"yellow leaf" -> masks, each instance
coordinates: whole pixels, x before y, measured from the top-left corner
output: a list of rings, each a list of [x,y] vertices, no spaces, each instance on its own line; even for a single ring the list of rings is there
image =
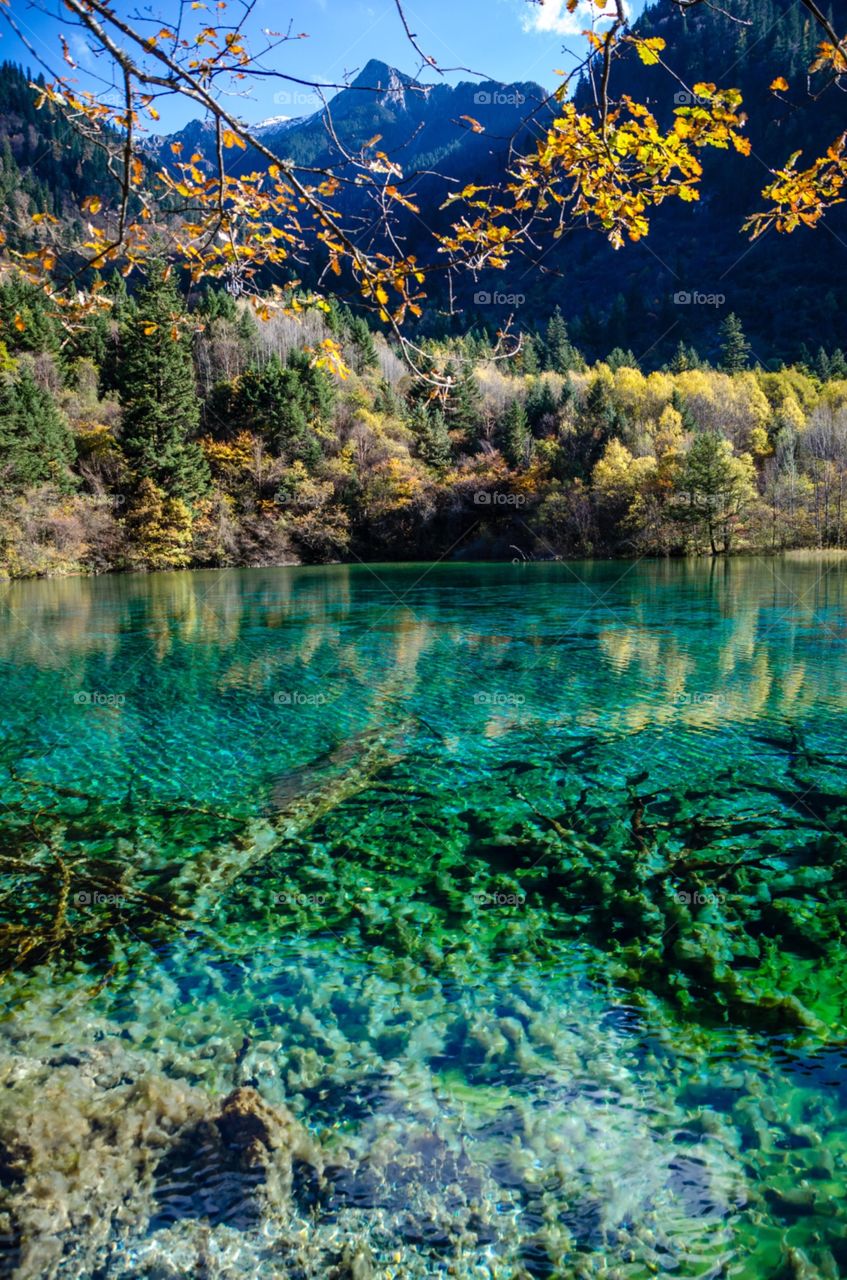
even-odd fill
[[[665,40],[661,38],[638,39],[636,45],[638,54],[642,62],[646,65],[654,65],[659,62],[659,54],[666,46]]]
[[[20,332],[24,331],[26,327],[25,323],[19,313],[16,313],[13,321],[15,329]]]
[[[83,210],[87,211],[93,214],[97,214],[100,210],[102,206],[102,202],[100,196],[90,196],[85,199],[82,206]]]

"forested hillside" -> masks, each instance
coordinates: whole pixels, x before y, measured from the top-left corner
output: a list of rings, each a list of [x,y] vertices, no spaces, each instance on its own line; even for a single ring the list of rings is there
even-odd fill
[[[38,107],[38,89],[44,85],[43,76],[34,77],[19,67],[4,61],[0,66],[0,225],[12,247],[28,248],[32,237],[32,216],[48,214],[64,223],[68,243],[79,238],[81,219],[80,207],[87,196],[96,191],[105,202],[113,197],[117,185],[109,169],[105,152],[82,137],[50,102]]]
[[[775,373],[752,368],[742,325],[732,316],[723,326],[719,367],[707,366],[691,348],[680,347],[666,369],[645,373],[625,350],[589,367],[572,342],[560,312],[510,360],[497,360],[483,338],[427,343],[426,360],[439,383],[416,380],[383,338],[337,304],[259,323],[225,292],[205,292],[188,313],[172,278],[154,268],[149,282],[132,297],[118,276],[108,316],[95,316],[69,340],[40,293],[22,283],[0,286],[2,384],[0,388],[0,568],[8,575],[227,565],[447,556],[528,559],[562,556],[706,553],[847,545],[847,364],[839,350]],[[328,333],[339,343],[351,371],[345,380],[316,367],[311,352]]]
[[[754,208],[769,166],[783,165],[793,148],[824,149],[839,127],[841,94],[820,94],[811,114],[772,89],[774,72],[802,76],[817,35],[787,0],[739,0],[736,10],[748,25],[705,5],[683,14],[653,5],[639,21],[640,39],[662,39],[689,84],[721,67],[745,95],[752,156],[723,151],[709,160],[702,200],[659,207],[649,239],[614,252],[597,232],[571,230],[545,258],[473,279],[453,273],[451,313],[437,287],[411,328],[420,356],[414,372],[395,341],[351,306],[343,269],[322,302],[301,291],[293,312],[259,320],[247,300],[152,261],[146,273],[105,266],[99,302],[72,321],[44,291],[7,272],[0,290],[0,572],[12,576],[128,569],[447,556],[521,559],[830,547],[847,545],[844,481],[847,473],[847,279],[842,205],[816,229],[747,242],[737,229]],[[406,170],[495,176],[528,113],[547,110],[538,86],[423,86],[374,61],[332,104],[332,127],[345,146],[364,147],[377,132],[405,152]],[[12,248],[25,253],[44,218],[65,237],[71,270],[81,205],[114,210],[117,189],[103,149],[81,138],[55,102],[37,107],[29,75],[6,64],[0,71],[0,222]],[[678,80],[636,59],[621,65],[619,89],[649,103],[662,127],[673,117]],[[301,163],[331,164],[335,142],[322,115],[267,126]],[[198,122],[174,139],[149,139],[150,161],[212,145],[213,135]],[[415,197],[434,221],[445,190],[430,173],[416,182]],[[432,251],[417,214],[401,224],[423,258]],[[514,314],[516,347],[497,344],[497,328],[506,309]],[[241,167],[256,165],[256,155],[241,149]],[[340,355],[337,364],[318,357],[328,346]],[[468,126],[471,108],[486,128]],[[166,219],[180,217],[165,198]]]

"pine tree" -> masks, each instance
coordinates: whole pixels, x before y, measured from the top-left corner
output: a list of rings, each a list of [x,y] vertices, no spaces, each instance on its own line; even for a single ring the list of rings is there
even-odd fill
[[[735,525],[745,509],[755,498],[753,462],[748,455],[734,456],[731,443],[715,432],[702,432],[695,436],[678,475],[676,483],[679,499],[677,513],[680,520],[690,525],[699,536],[707,538],[712,554],[717,555],[720,551],[729,552]]]
[[[42,290],[19,277],[13,275],[0,286],[0,327],[10,346],[16,349],[35,353],[46,352],[58,354],[60,349],[60,325],[55,311],[49,308],[46,296]]]
[[[128,329],[129,318],[134,312],[135,304],[129,297],[125,280],[120,272],[115,272],[106,284],[105,295],[111,299],[111,304],[106,325],[104,358],[100,366],[100,390],[102,395],[117,394],[120,388],[123,339]]]
[[[532,452],[532,436],[529,428],[526,411],[521,401],[515,398],[509,405],[504,415],[501,426],[502,452],[510,466],[516,468],[528,465]]]
[[[625,367],[640,370],[640,366],[638,361],[631,349],[624,350],[617,346],[608,354],[606,362],[613,372]]]
[[[548,378],[532,382],[527,394],[525,406],[526,415],[534,435],[542,436],[550,433],[557,425],[559,404]]]
[[[121,445],[136,483],[149,477],[166,496],[191,502],[208,490],[209,469],[200,448],[191,438],[199,426],[199,401],[196,390],[190,338],[183,332],[184,308],[175,286],[161,267],[156,265],[125,322],[119,374],[119,392],[123,410]]]
[[[4,137],[0,151],[0,196],[5,204],[13,192],[19,188],[21,180],[20,170],[15,162],[8,137]]]
[[[24,366],[15,382],[5,378],[0,385],[0,469],[6,489],[21,490],[36,484],[50,482],[68,493],[76,484],[69,470],[75,458],[75,445],[73,436],[49,393],[38,386],[28,368]]]
[[[464,360],[457,370],[456,366],[451,360],[444,370],[444,378],[451,383],[445,397],[444,412],[450,428],[461,431],[468,439],[475,439],[478,434],[482,410],[482,397],[471,367]]]
[[[576,398],[576,389],[573,380],[570,376],[566,374],[559,399],[558,406],[560,410],[568,410]]]
[[[106,363],[109,344],[110,318],[106,311],[98,309],[88,315],[68,336],[64,352],[66,367],[72,366],[75,361],[81,359],[91,360],[98,368],[98,383],[102,386],[102,377],[100,373]],[[102,279],[98,274],[95,278],[95,284],[102,286]]]
[[[721,368],[729,374],[740,372],[749,367],[750,345],[747,341],[740,320],[734,313],[730,313],[723,322],[720,329]]]
[[[533,334],[527,333],[522,335],[521,344],[518,360],[521,372],[525,375],[533,375],[538,373],[540,369],[537,340]]]
[[[696,349],[692,346],[687,346],[681,339],[668,366],[672,373],[680,373],[701,368],[702,361]]]
[[[209,286],[204,291],[196,305],[196,313],[209,323],[221,319],[226,320],[235,325],[238,319],[238,311],[235,300],[226,289]]]
[[[324,370],[316,366],[308,352],[300,350],[290,352],[287,362],[287,368],[294,374],[299,397],[310,424],[328,421],[335,402],[335,391],[333,382]]]
[[[233,383],[218,388],[214,398],[214,413],[233,431],[247,430],[261,437],[273,452],[290,464],[298,460],[311,467],[320,460],[323,449],[313,428],[329,415],[334,398],[332,386],[326,374],[312,366],[307,354],[292,352],[286,366],[275,355],[261,368],[251,367]]]
[[[361,373],[367,369],[376,367],[378,363],[377,353],[372,333],[364,317],[351,315],[348,324],[348,333],[353,355],[353,365],[356,372]]]
[[[451,443],[445,417],[440,408],[431,408],[419,403],[413,410],[411,425],[415,436],[417,453],[426,464],[439,472],[446,471],[451,460]]]
[[[420,403],[428,404],[433,392],[433,385],[432,380],[437,372],[435,361],[428,351],[423,350],[419,353],[416,363],[418,372],[413,378],[407,392],[407,399],[409,406],[413,407]]]
[[[584,362],[580,354],[570,342],[567,326],[559,307],[557,305],[548,323],[546,334],[544,368],[562,374],[578,370],[583,367]]]
[[[687,400],[677,387],[673,389],[671,400],[671,406],[679,413],[682,420],[682,426],[685,431],[692,432],[698,428]]]
[[[598,375],[594,379],[576,416],[574,430],[562,437],[562,454],[559,460],[560,468],[568,479],[583,477],[590,473],[602,455],[610,438],[624,436],[629,425],[625,416],[616,406],[609,379]]]
[[[259,330],[257,322],[250,308],[245,306],[240,309],[236,326],[237,334],[242,350],[249,355],[255,348]]]
[[[398,417],[403,417],[406,409],[405,402],[391,384],[385,380],[381,380],[374,397],[374,412],[387,416]]]

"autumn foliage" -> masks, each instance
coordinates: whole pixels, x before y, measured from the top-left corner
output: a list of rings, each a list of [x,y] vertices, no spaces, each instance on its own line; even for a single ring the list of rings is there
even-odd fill
[[[434,234],[428,261],[406,252],[393,230],[399,212],[418,212],[401,160],[385,151],[377,134],[352,155],[338,141],[340,165],[315,171],[275,151],[235,113],[230,96],[269,71],[266,59],[301,34],[269,35],[267,47],[251,49],[243,26],[248,10],[219,0],[212,23],[206,4],[181,0],[173,20],[153,31],[148,22],[125,18],[106,0],[66,0],[65,7],[84,45],[115,68],[116,98],[82,89],[73,51],[57,24],[56,39],[67,68],[39,88],[40,102],[58,108],[74,128],[106,152],[119,192],[117,203],[91,191],[82,202],[83,234],[71,255],[61,251],[59,219],[46,212],[33,215],[33,249],[6,251],[6,263],[49,292],[71,326],[89,309],[108,304],[98,272],[117,267],[126,277],[161,252],[196,284],[211,279],[252,300],[260,316],[305,305],[297,283],[298,262],[318,254],[330,276],[353,283],[363,301],[391,330],[414,364],[421,354],[401,326],[420,317],[429,274],[507,267],[516,251],[541,254],[544,240],[580,223],[596,229],[618,247],[648,235],[653,212],[667,200],[697,201],[702,189],[704,150],[750,151],[739,90],[707,81],[686,86],[670,127],[661,126],[651,106],[615,92],[616,69],[623,59],[636,58],[667,86],[683,84],[667,59],[665,39],[639,35],[621,0],[595,0],[596,20],[584,34],[585,54],[534,120],[537,143],[516,152],[502,181],[492,188],[469,184],[447,199],[460,205],[450,231]],[[750,211],[746,227],[752,236],[816,225],[842,199],[847,167],[842,136],[811,163],[796,152],[774,173],[763,190],[764,208]],[[174,143],[170,163],[151,167],[144,139],[160,118],[161,103],[173,96],[188,98],[214,131],[214,161]],[[844,40],[816,4],[802,0],[823,36],[808,72],[817,85],[842,87],[847,60]],[[345,191],[366,190],[382,233],[364,242],[345,221]],[[315,363],[342,376],[346,371],[338,345],[329,336],[312,352]],[[594,88],[591,109],[576,107],[572,88],[585,77]],[[788,79],[779,75],[771,85],[774,95],[791,95]],[[6,2],[0,14],[15,26],[15,5]],[[691,8],[700,0],[668,0],[670,7]],[[482,132],[479,122],[466,115],[463,127]]]

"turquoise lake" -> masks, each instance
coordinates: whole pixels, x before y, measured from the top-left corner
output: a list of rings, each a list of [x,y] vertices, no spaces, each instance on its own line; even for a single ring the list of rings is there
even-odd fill
[[[236,570],[7,584],[0,588],[0,975],[0,1276],[168,1280],[180,1276],[306,1280],[718,1277],[839,1280],[847,1264],[847,557],[801,556],[709,562],[393,565]]]

